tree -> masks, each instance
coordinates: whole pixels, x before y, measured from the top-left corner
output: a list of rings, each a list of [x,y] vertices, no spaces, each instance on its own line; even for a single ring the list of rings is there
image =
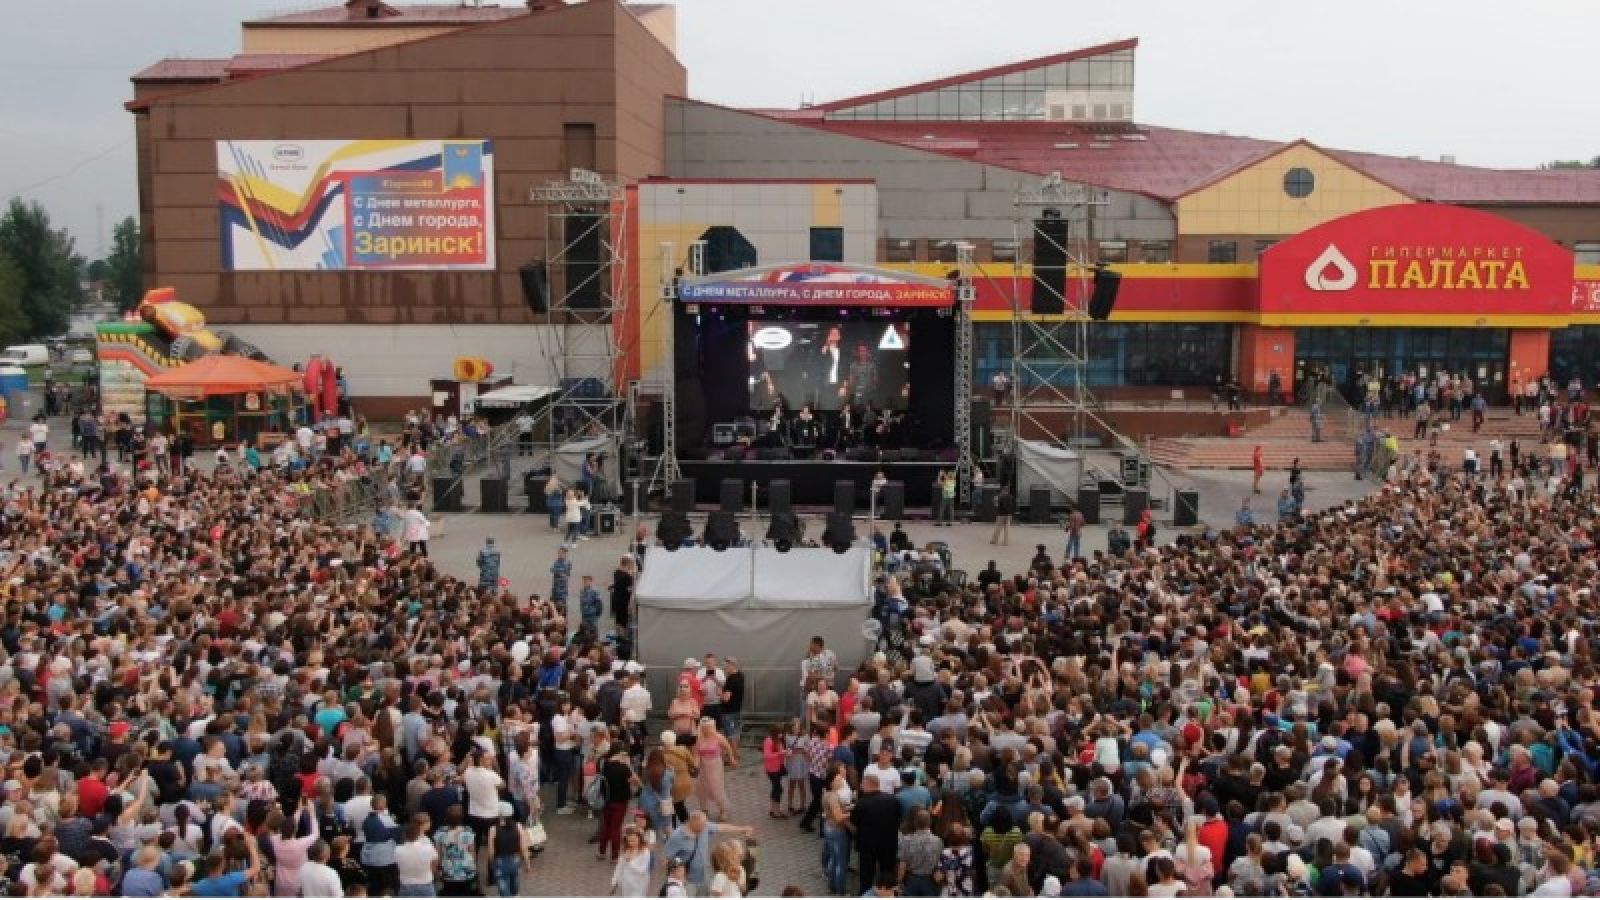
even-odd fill
[[[1540,168],[1548,170],[1579,169],[1595,169],[1600,168],[1600,155],[1589,160],[1556,160],[1543,164]]]
[[[67,329],[70,311],[80,300],[82,293],[79,278],[83,260],[74,253],[74,241],[65,231],[52,228],[48,215],[38,203],[28,204],[15,197],[0,220],[0,252],[9,258],[21,276],[22,284],[20,306],[27,323],[25,336],[37,338],[59,335]]]
[[[27,337],[29,332],[29,324],[22,307],[22,297],[25,287],[21,270],[4,252],[0,250],[0,345],[15,343]]]
[[[89,263],[86,272],[86,277],[91,282],[103,282],[107,280],[109,275],[109,268],[106,260],[94,260]]]
[[[112,250],[105,261],[107,297],[116,303],[121,312],[135,308],[142,298],[143,290],[143,277],[140,230],[137,222],[130,215],[114,227]]]

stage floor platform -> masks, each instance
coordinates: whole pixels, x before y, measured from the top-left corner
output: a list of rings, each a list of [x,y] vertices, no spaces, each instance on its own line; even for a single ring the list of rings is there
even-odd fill
[[[791,484],[791,502],[796,505],[831,507],[834,501],[834,486],[836,481],[851,481],[855,486],[855,509],[862,512],[868,510],[868,489],[875,474],[881,470],[889,480],[904,483],[906,507],[930,507],[933,484],[941,470],[953,471],[956,464],[940,462],[881,462],[802,460],[769,461],[765,460],[680,460],[679,465],[684,477],[695,479],[697,504],[718,504],[720,499],[720,485],[724,479],[739,479],[742,483],[742,497],[745,505],[749,504],[751,482],[759,484],[762,508],[766,505],[767,485],[773,480],[788,479]]]

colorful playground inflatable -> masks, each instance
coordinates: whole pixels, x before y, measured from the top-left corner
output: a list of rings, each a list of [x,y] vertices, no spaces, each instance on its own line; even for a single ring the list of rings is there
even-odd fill
[[[102,410],[114,414],[125,413],[135,421],[143,421],[145,414],[145,382],[149,377],[178,367],[213,353],[243,356],[260,361],[270,361],[259,349],[226,331],[208,328],[201,310],[177,300],[175,288],[163,287],[148,291],[130,320],[100,324],[96,330]],[[323,359],[331,378],[332,364]]]

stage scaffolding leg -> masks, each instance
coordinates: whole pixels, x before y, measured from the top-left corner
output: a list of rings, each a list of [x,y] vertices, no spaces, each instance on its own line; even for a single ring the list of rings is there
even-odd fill
[[[957,453],[958,502],[962,505],[972,504],[971,488],[974,465],[972,442],[973,360],[973,336],[971,316],[972,303],[975,293],[973,285],[973,244],[959,241],[956,245],[958,270],[954,297],[955,333],[954,403],[954,437]]]

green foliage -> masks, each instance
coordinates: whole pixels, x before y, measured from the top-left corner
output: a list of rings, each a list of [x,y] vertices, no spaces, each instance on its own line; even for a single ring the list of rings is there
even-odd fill
[[[140,230],[137,221],[130,216],[117,224],[114,229],[112,249],[105,262],[106,266],[107,295],[123,312],[135,308],[143,296],[143,277]]]
[[[70,310],[81,300],[80,272],[83,268],[82,259],[75,254],[73,240],[65,231],[52,228],[48,215],[38,203],[28,204],[19,199],[13,199],[4,214],[0,216],[0,252],[9,258],[21,277],[20,309],[26,323],[26,338],[47,338],[66,332]]]
[[[1581,160],[1556,160],[1543,164],[1540,168],[1548,170],[1575,169],[1593,169],[1600,168],[1600,155],[1587,161]]]
[[[27,337],[29,330],[29,324],[22,307],[22,298],[25,288],[23,275],[20,269],[4,252],[0,250],[0,345],[16,343]]]

